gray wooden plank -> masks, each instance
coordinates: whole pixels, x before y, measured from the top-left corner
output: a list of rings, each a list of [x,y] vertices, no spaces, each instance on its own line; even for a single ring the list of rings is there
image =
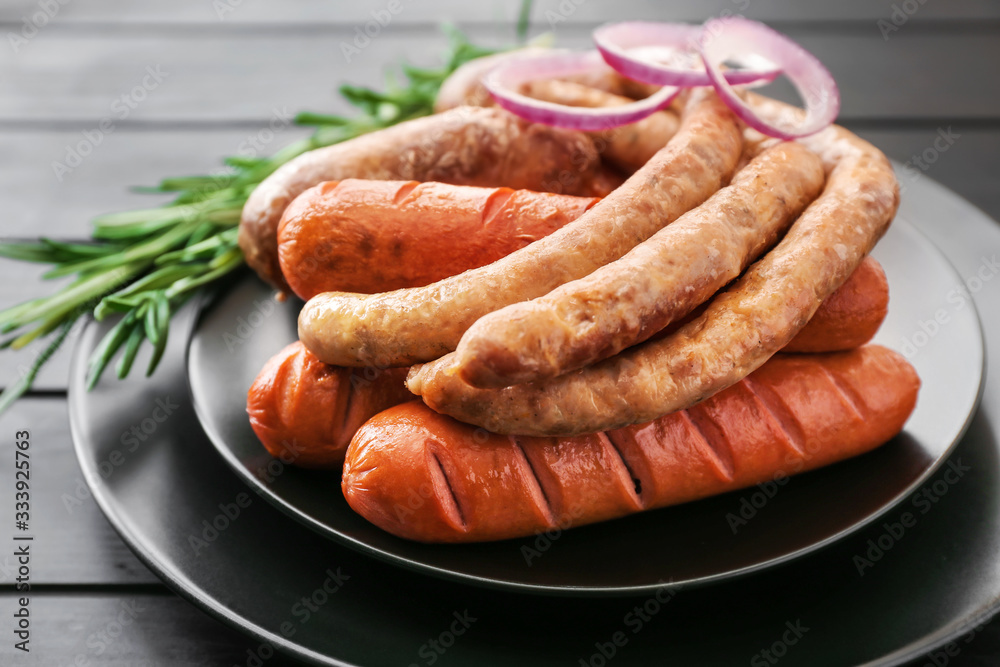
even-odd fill
[[[285,108],[343,111],[346,105],[332,92],[342,82],[380,87],[385,71],[403,61],[434,65],[445,41],[434,27],[390,26],[359,52],[351,54],[349,64],[341,48],[354,39],[348,27],[263,34],[215,30],[157,32],[57,30],[42,33],[15,57],[0,60],[0,121],[76,121],[81,129],[96,132],[102,119],[117,126],[134,122],[221,121],[265,122]],[[842,89],[842,119],[875,118],[1000,118],[1000,87],[987,85],[982,64],[1000,61],[1000,28],[968,32],[907,30],[906,25],[886,42],[875,28],[859,31],[838,24],[824,31],[793,27],[786,32],[827,64]],[[559,24],[555,32],[559,45],[582,47],[589,45],[589,29],[579,25]],[[469,32],[478,43],[499,44],[509,37],[509,26],[479,25]]]
[[[30,431],[30,517],[28,534],[35,538],[32,544],[31,579],[33,585],[96,584],[147,584],[159,581],[136,558],[110,526],[90,495],[72,449],[66,400],[62,398],[24,398],[0,418],[0,470],[4,471],[0,484],[0,533],[9,538],[14,532],[13,477],[15,432],[23,430]],[[6,550],[0,557],[0,590],[12,588],[16,574],[16,560]]]
[[[372,12],[380,12],[389,6],[389,0],[359,0],[348,3],[333,3],[326,0],[299,0],[277,3],[266,0],[180,0],[169,3],[139,3],[128,0],[89,0],[83,3],[71,2],[54,13],[57,22],[176,22],[209,23],[222,21],[238,23],[295,23],[299,22],[354,23],[372,18]],[[875,20],[891,15],[893,4],[900,5],[899,0],[846,0],[839,2],[805,2],[798,0],[675,0],[665,3],[654,0],[619,0],[613,3],[554,0],[535,0],[534,18],[544,24],[547,12],[562,12],[568,5],[575,8],[567,18],[575,22],[605,21],[609,18],[698,21],[726,10],[769,21]],[[437,0],[433,2],[400,0],[400,10],[393,20],[402,24],[444,20],[467,22],[513,21],[520,5],[517,0],[488,0],[484,2],[469,2],[465,0]],[[913,20],[1000,18],[1000,5],[982,0],[950,0],[946,2],[920,3]],[[41,10],[38,0],[12,0],[0,8],[0,21],[17,23]]]
[[[99,594],[86,595],[34,593],[29,602],[31,621],[30,653],[25,654],[15,649],[11,640],[0,643],[0,663],[7,665],[50,667],[54,665],[100,665],[104,667],[216,667],[220,665],[265,664],[269,667],[288,667],[299,663],[278,655],[251,663],[251,655],[271,655],[260,644],[208,616],[187,602],[175,596],[138,593],[121,595]],[[0,594],[0,605],[4,618],[9,620],[17,605],[14,594]]]
[[[165,177],[218,173],[224,169],[221,159],[228,155],[268,155],[308,134],[310,130],[293,126],[272,133],[265,122],[259,128],[140,132],[123,130],[106,135],[92,151],[78,162],[71,157],[87,141],[82,130],[43,131],[0,131],[0,199],[5,205],[5,214],[0,221],[0,237],[29,237],[49,235],[66,238],[84,238],[89,235],[90,221],[99,214],[156,206],[171,199],[167,196],[138,193],[130,189],[136,186],[153,186]],[[67,165],[68,171],[56,170],[52,163]]]

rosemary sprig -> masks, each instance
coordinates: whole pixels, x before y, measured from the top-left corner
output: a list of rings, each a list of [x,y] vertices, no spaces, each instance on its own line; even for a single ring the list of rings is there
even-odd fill
[[[118,352],[122,351],[115,369],[119,379],[128,376],[143,340],[148,340],[154,349],[146,374],[154,372],[166,346],[171,316],[200,288],[239,268],[244,262],[235,237],[243,205],[254,188],[278,167],[306,151],[340,142],[414,118],[431,114],[436,96],[445,78],[464,62],[496,52],[473,45],[457,29],[446,27],[450,46],[444,66],[432,70],[403,65],[404,85],[390,75],[384,92],[348,85],[340,86],[340,94],[361,112],[355,117],[300,112],[294,122],[315,128],[310,138],[295,142],[268,158],[229,157],[223,161],[231,170],[221,175],[195,176],[165,179],[156,187],[139,188],[139,192],[176,194],[172,202],[160,207],[100,216],[93,223],[92,243],[65,243],[43,238],[37,241],[0,243],[0,257],[53,265],[44,278],[75,276],[75,280],[51,296],[35,299],[0,312],[0,333],[13,335],[0,343],[0,348],[19,349],[44,336],[52,338],[24,375],[0,394],[0,412],[31,388],[38,371],[62,344],[79,317],[90,310],[98,321],[115,314],[121,318],[96,347],[89,361],[87,386],[92,389]],[[521,9],[521,30],[526,29],[527,10]]]

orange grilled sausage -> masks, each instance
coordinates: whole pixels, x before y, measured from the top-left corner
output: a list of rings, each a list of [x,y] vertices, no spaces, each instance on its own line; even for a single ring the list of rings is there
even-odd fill
[[[248,264],[265,280],[281,290],[288,289],[279,267],[277,229],[284,210],[302,192],[323,182],[353,178],[430,181],[469,185],[562,192],[566,194],[603,196],[618,184],[603,170],[592,140],[583,133],[530,123],[498,108],[459,107],[444,113],[412,120],[341,143],[306,152],[281,166],[254,189],[242,210],[238,241]]]
[[[405,403],[378,414],[361,427],[348,449],[341,486],[351,508],[379,527],[400,537],[425,542],[473,542],[505,539],[611,519],[644,510],[673,505],[758,484],[774,478],[824,466],[869,451],[898,434],[915,406],[920,379],[902,356],[881,346],[866,346],[851,351],[821,355],[777,355],[745,379],[689,409],[665,415],[649,423],[588,435],[543,438],[496,435],[437,413],[418,401]]]
[[[404,386],[405,369],[372,369],[331,367],[318,360],[297,342],[286,347],[266,363],[248,392],[247,410],[252,428],[270,454],[288,463],[307,468],[340,468],[349,442],[359,427],[372,416],[387,408],[413,398]]]
[[[489,188],[408,181],[347,180],[320,184],[297,197],[284,212],[278,231],[278,251],[282,272],[292,290],[305,301],[322,292],[339,291],[370,293],[420,286],[491,263],[568,224],[596,203],[599,199],[504,188]]]

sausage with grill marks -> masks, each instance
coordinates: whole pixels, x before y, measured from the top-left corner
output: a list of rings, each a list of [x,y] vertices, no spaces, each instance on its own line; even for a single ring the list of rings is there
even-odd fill
[[[419,401],[407,402],[376,415],[359,430],[348,449],[341,486],[351,508],[379,527],[400,537],[425,542],[473,542],[505,539],[606,520],[649,509],[673,505],[758,484],[776,477],[809,470],[867,452],[898,434],[915,406],[920,379],[902,356],[884,347],[866,346],[851,351],[821,355],[777,355],[745,379],[691,408],[663,416],[651,422],[597,434],[542,438],[496,435],[434,412]]]

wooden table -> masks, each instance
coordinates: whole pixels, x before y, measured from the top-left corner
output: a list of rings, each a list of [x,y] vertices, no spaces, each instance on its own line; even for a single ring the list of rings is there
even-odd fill
[[[444,46],[437,24],[446,19],[460,24],[478,43],[499,44],[512,40],[516,2],[452,0],[400,0],[400,11],[348,60],[343,49],[375,14],[385,18],[386,1],[176,0],[168,4],[120,0],[7,0],[0,11],[5,43],[0,48],[0,195],[5,207],[0,236],[84,239],[94,214],[156,204],[157,198],[128,192],[127,185],[151,185],[164,176],[210,172],[218,167],[221,155],[269,153],[306,133],[287,122],[297,110],[345,111],[334,90],[343,81],[378,87],[388,66],[404,61],[432,65]],[[767,21],[814,52],[836,76],[844,99],[840,121],[913,168],[902,181],[927,176],[945,184],[1000,220],[1000,95],[994,66],[1000,61],[1000,3],[971,0],[845,0],[838,2],[779,0],[640,1],[548,0],[535,3],[533,34],[552,29],[560,45],[584,46],[597,22],[629,18],[698,21],[727,11]],[[13,651],[10,630],[16,572],[12,555],[0,555],[0,662],[6,664],[71,665],[247,665],[250,642],[171,593],[135,558],[110,527],[88,494],[71,448],[66,403],[69,344],[43,371],[32,393],[0,418],[0,524],[6,532],[13,521],[10,487],[14,432],[28,428],[32,438],[34,548],[31,563],[31,654]],[[49,292],[55,285],[39,282],[41,268],[0,260],[0,308]],[[947,664],[963,667],[1000,664],[1000,622],[995,622]],[[0,382],[7,386],[38,352],[36,346],[20,353],[0,353]],[[128,605],[142,610],[120,631],[115,619]],[[268,665],[291,664],[276,657]]]

